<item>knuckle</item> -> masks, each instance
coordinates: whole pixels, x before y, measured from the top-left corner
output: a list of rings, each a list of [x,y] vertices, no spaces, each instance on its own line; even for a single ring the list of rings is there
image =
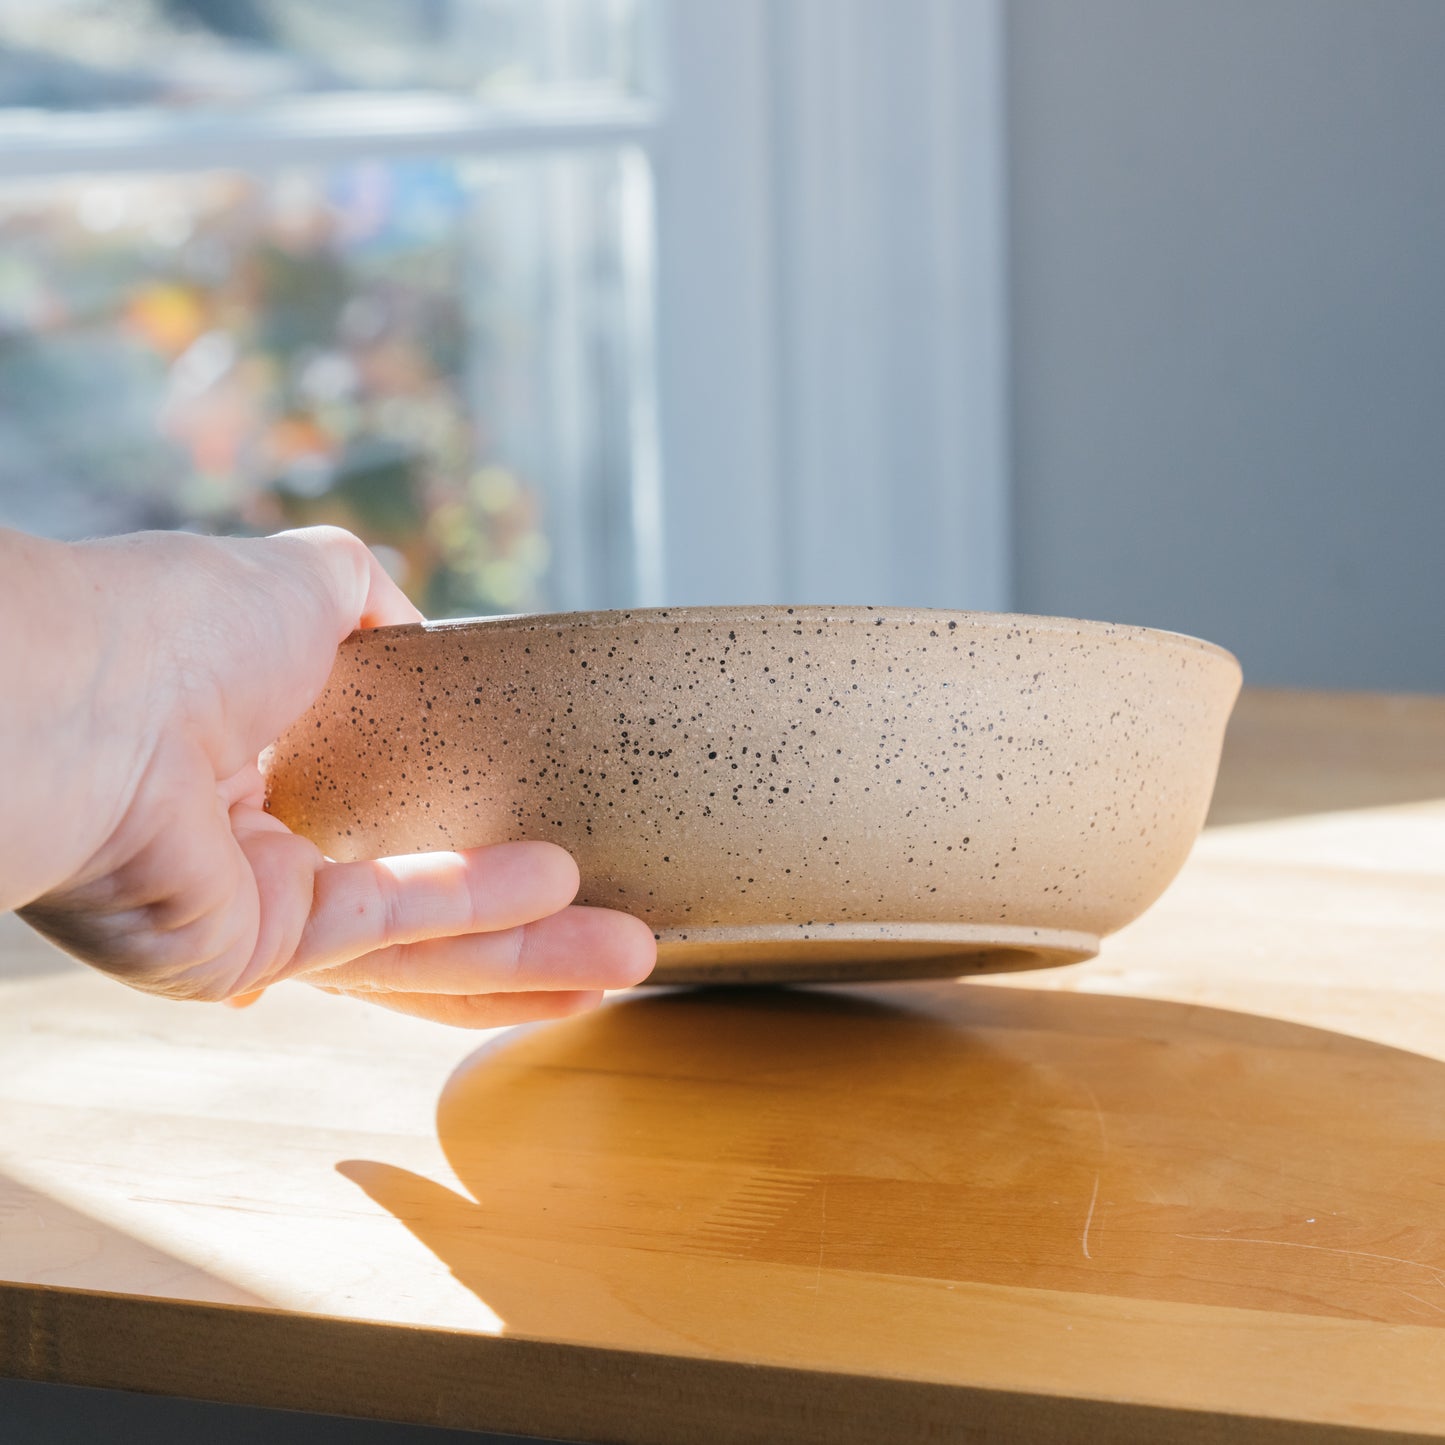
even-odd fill
[[[518,983],[525,978],[535,958],[538,930],[534,923],[512,928],[492,936],[492,946],[495,951],[492,958],[494,980],[498,989],[506,991],[515,990]]]

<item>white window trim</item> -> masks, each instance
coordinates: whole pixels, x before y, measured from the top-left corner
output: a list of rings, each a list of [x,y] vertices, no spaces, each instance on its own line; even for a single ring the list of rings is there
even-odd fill
[[[671,602],[851,602],[1006,610],[1011,594],[1007,442],[1001,7],[998,0],[682,0],[667,11],[665,120],[656,137],[660,234],[659,369],[666,488],[666,598]]]

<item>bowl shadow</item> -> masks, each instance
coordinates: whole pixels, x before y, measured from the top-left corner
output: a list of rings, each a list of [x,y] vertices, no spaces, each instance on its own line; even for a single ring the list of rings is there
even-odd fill
[[[377,1161],[346,1161],[337,1167],[439,1256],[517,1334],[566,1334],[591,1296],[624,1297],[658,1323],[687,1333],[739,1331],[766,1292],[815,1288],[825,1271],[1078,1292],[1440,1326],[1445,1309],[1445,1065],[1417,1055],[1299,1025],[1158,1001],[949,984],[853,992],[722,989],[627,998],[589,1017],[527,1033],[474,1055],[453,1074],[437,1105],[439,1140],[467,1195]],[[737,1289],[701,1304],[688,1272],[709,1260],[743,1268]]]

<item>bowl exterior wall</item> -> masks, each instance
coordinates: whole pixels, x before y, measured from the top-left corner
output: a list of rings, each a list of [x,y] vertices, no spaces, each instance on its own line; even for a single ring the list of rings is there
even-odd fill
[[[1139,915],[1176,874],[1204,821],[1240,670],[1229,654],[1193,640],[1139,629],[985,614],[887,610],[725,608],[590,614],[377,630],[346,641],[324,695],[267,758],[268,806],[338,860],[529,839],[552,839],[575,854],[583,880],[580,902],[632,910],[659,930],[787,925],[982,922],[1104,935]]]

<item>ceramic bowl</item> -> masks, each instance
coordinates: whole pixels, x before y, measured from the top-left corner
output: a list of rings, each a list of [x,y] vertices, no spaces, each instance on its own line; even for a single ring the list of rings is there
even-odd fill
[[[540,837],[568,847],[581,867],[580,902],[622,908],[650,922],[660,943],[655,982],[796,981],[951,975],[1082,960],[1159,896],[1182,864],[1205,818],[1241,669],[1224,649],[1179,634],[1083,621],[1013,615],[851,607],[717,607],[531,616],[376,629],[345,641],[325,693],[266,759],[269,808],[339,861]]]

